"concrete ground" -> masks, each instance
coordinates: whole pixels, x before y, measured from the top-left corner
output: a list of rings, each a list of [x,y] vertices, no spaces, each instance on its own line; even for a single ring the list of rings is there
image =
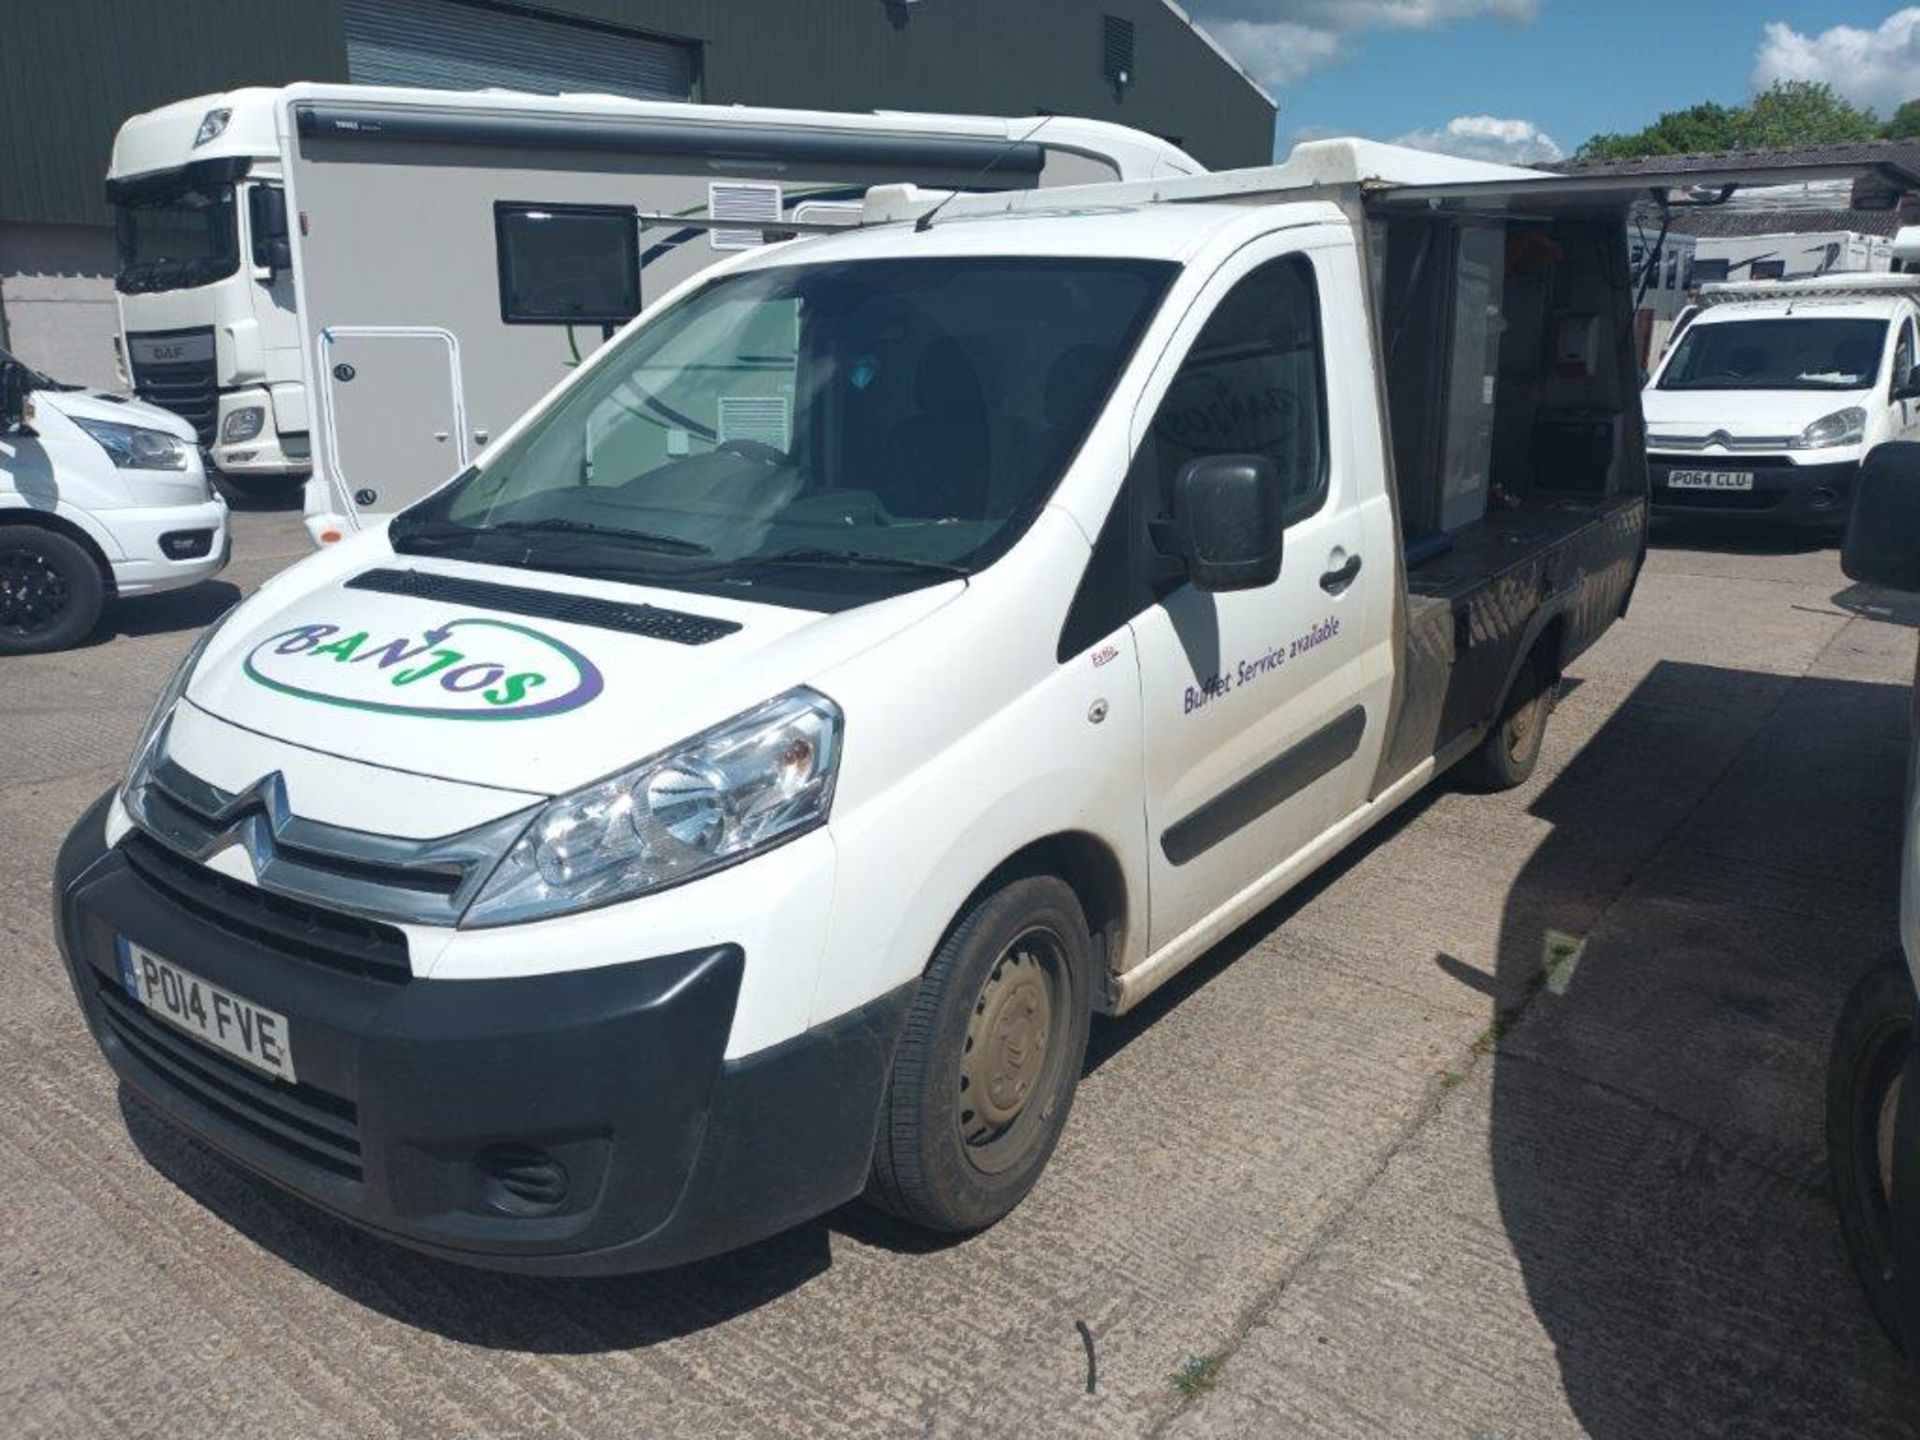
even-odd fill
[[[370,1240],[231,1169],[121,1095],[82,1028],[48,938],[47,874],[65,827],[118,773],[150,695],[232,588],[220,584],[125,612],[120,634],[68,655],[5,662],[0,693],[0,1229],[0,1400],[9,1433],[24,1435],[893,1435],[1896,1436],[1920,1433],[1920,1387],[1897,1363],[1852,1287],[1824,1180],[1820,1136],[1824,1044],[1851,980],[1891,943],[1911,632],[1851,618],[1831,603],[1842,583],[1833,552],[1698,533],[1662,536],[1629,617],[1579,664],[1532,784],[1502,798],[1435,791],[1123,1021],[1099,1024],[1072,1125],[1036,1194],[997,1230],[955,1245],[930,1245],[855,1207],[733,1256],[664,1275],[549,1283],[462,1270]],[[305,549],[292,513],[241,513],[231,585],[249,589]],[[1099,1364],[1091,1394],[1083,1322]]]

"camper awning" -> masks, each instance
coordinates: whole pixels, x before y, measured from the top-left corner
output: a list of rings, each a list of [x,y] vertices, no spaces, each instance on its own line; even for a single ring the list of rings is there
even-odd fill
[[[1857,160],[1799,164],[1787,167],[1732,163],[1711,170],[1691,167],[1663,170],[1651,161],[1646,169],[1619,173],[1559,175],[1421,185],[1363,185],[1370,208],[1475,213],[1526,213],[1621,210],[1646,202],[1678,208],[1718,204],[1740,188],[1839,180],[1852,181],[1855,208],[1878,210],[1891,209],[1916,183],[1904,168],[1885,161]]]

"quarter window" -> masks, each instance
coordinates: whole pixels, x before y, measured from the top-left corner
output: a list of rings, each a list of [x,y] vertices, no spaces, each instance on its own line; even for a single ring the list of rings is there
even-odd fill
[[[1169,513],[1174,476],[1190,460],[1215,455],[1260,455],[1271,461],[1283,487],[1288,524],[1315,512],[1325,500],[1328,484],[1323,353],[1313,272],[1305,258],[1294,256],[1268,263],[1239,281],[1211,314],[1163,399],[1150,433],[1161,514]]]
[[[637,210],[629,206],[591,206],[503,202],[494,205],[502,321],[509,324],[623,324],[640,310]]]

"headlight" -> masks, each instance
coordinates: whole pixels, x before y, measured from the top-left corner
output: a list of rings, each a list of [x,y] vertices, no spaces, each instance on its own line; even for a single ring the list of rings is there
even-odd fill
[[[116,468],[141,470],[182,471],[188,468],[189,447],[186,443],[165,432],[98,420],[75,418],[74,422],[106,451]]]
[[[242,442],[253,439],[261,433],[264,422],[264,407],[248,406],[231,411],[222,423],[221,437],[224,442]]]
[[[811,830],[827,819],[837,773],[842,717],[834,701],[801,687],[594,785],[553,801],[529,825],[488,879],[464,917],[465,925],[497,925],[562,914],[637,896],[731,864]]]
[[[1825,416],[1809,424],[1794,443],[1794,448],[1815,449],[1857,444],[1864,440],[1867,412],[1861,407],[1848,407]]]
[[[236,611],[237,606],[228,610],[207,627],[171,675],[156,700],[139,734],[120,793],[120,799],[130,817],[137,822],[143,818],[144,789],[156,759],[160,741],[173,710],[184,694],[197,664],[215,636]]]

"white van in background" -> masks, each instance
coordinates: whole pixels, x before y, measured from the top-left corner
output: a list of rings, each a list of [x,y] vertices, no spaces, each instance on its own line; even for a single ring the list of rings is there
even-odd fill
[[[1764,520],[1828,528],[1842,527],[1861,460],[1878,443],[1920,436],[1920,275],[1834,275],[1800,280],[1706,285],[1701,308],[1662,359],[1644,394],[1654,514]]]
[[[179,417],[139,401],[56,382],[0,350],[0,656],[69,648],[91,634],[107,602],[181,588],[217,574],[228,561],[227,507],[207,481],[191,427]]]
[[[1188,174],[1204,168],[1169,142],[1093,120],[838,113],[642,101],[621,97],[302,84],[194,97],[127,119],[116,137],[106,189],[119,225],[121,344],[135,393],[188,418],[220,473],[237,480],[317,478],[307,497],[314,539],[353,530],[363,514],[387,514],[450,475],[645,303],[700,267],[762,241],[764,225],[855,207],[869,185],[891,182],[1008,188]],[[710,218],[738,219],[738,229],[700,227]]]

